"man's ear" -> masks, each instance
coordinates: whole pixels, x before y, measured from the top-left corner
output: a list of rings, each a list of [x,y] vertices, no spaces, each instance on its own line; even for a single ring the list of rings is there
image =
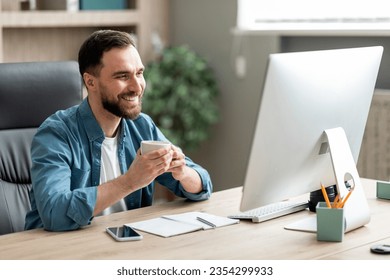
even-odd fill
[[[95,84],[94,77],[90,74],[86,72],[83,74],[83,78],[85,85],[88,87],[86,88],[90,88],[94,87]]]

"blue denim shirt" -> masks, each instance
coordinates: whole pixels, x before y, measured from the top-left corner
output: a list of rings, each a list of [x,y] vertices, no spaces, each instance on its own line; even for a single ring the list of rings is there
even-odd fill
[[[101,156],[101,146],[104,139],[104,133],[98,124],[86,98],[81,104],[58,112],[49,117],[39,128],[33,140],[31,149],[32,163],[31,174],[33,187],[30,195],[32,210],[27,213],[25,229],[30,229],[40,227],[53,231],[59,231],[72,230],[90,224],[97,197],[97,188],[100,178]],[[118,140],[118,155],[121,172],[125,173],[131,164],[140,146],[141,140],[167,140],[148,115],[141,113],[139,117],[135,120],[122,119],[120,134]],[[196,201],[208,199],[212,191],[212,184],[208,172],[186,156],[186,164],[199,173],[203,186],[203,191],[197,194],[187,193],[180,182],[174,179],[171,173],[165,173],[156,178],[161,185],[165,186],[178,196]],[[125,202],[129,210],[151,205],[154,191],[154,182],[146,187],[136,191],[125,197]]]

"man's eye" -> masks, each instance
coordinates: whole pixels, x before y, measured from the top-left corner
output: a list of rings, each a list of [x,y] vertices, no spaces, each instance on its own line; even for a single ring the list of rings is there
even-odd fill
[[[116,76],[118,77],[116,78],[123,79],[128,79],[128,75],[126,74],[121,74]]]

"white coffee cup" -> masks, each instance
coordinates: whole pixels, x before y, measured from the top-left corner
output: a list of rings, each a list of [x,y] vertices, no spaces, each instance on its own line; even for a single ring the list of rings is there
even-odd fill
[[[171,146],[171,143],[163,141],[162,141],[144,140],[142,141],[141,142],[141,154],[144,154],[152,151],[158,149],[169,146]]]

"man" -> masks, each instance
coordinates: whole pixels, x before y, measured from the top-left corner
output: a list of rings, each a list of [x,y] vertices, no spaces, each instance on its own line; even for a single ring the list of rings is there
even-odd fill
[[[141,140],[155,140],[168,141],[148,115],[141,113],[142,99],[146,84],[143,76],[144,66],[131,36],[127,33],[110,30],[101,30],[93,33],[82,45],[79,52],[79,68],[89,96],[79,105],[56,113],[48,118],[39,128],[33,140],[31,151],[32,159],[32,167],[31,172],[33,188],[31,194],[32,211],[27,212],[25,230],[40,227],[53,231],[73,230],[89,224],[94,216],[142,207],[151,205],[154,191],[154,179],[178,196],[187,198],[195,201],[208,199],[212,191],[212,185],[208,172],[185,156],[179,148],[172,145],[168,148],[163,148],[142,155],[139,148]]]

